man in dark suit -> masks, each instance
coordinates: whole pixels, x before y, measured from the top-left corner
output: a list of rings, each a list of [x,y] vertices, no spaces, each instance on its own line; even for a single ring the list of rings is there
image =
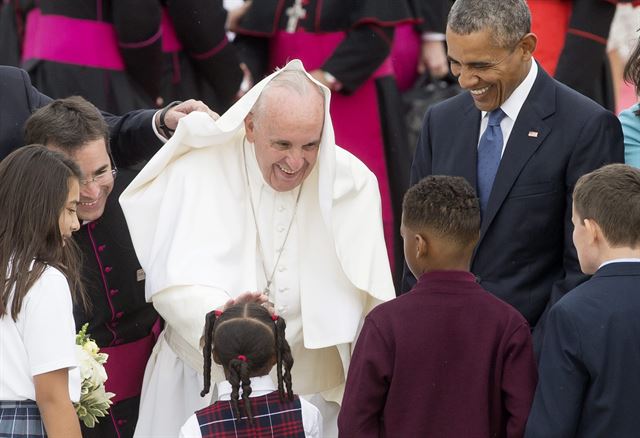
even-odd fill
[[[623,143],[620,125],[616,117],[587,98],[550,78],[532,58],[537,38],[530,31],[530,13],[524,0],[457,0],[449,14],[446,35],[451,70],[463,88],[469,91],[433,107],[426,114],[412,167],[411,184],[432,173],[462,176],[478,189],[482,212],[481,236],[473,258],[471,271],[479,277],[482,286],[518,309],[534,328],[547,306],[587,278],[580,272],[571,236],[571,196],[574,184],[580,176],[607,163],[623,161]]]
[[[543,346],[539,367],[539,380],[525,433],[526,438],[597,437],[636,438],[640,433],[640,417],[637,412],[640,401],[640,306],[640,296],[638,288],[640,281],[640,170],[623,164],[611,164],[579,178],[574,193],[573,222],[575,226],[573,236],[582,271],[594,276],[570,292],[552,307],[547,320]]]
[[[23,136],[24,123],[35,110],[49,103],[51,99],[32,86],[28,75],[24,70],[7,66],[0,66],[0,160],[17,148],[24,145]],[[135,164],[144,159],[150,158],[163,143],[151,126],[155,123],[156,131],[161,127],[161,111],[151,110],[139,110],[130,112],[122,116],[114,116],[106,113],[102,113],[110,129],[111,148],[116,164],[122,167]],[[170,133],[176,128],[179,119],[190,112],[196,110],[208,112],[214,116],[213,112],[200,101],[190,100],[168,109],[164,115],[164,124]]]

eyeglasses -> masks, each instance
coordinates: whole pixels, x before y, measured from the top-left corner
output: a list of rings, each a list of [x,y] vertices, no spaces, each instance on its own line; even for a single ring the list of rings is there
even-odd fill
[[[84,186],[88,185],[91,183],[101,183],[106,182],[110,180],[115,180],[118,170],[117,168],[114,168],[110,170],[105,170],[98,173],[93,176],[93,177],[80,180],[79,183]]]

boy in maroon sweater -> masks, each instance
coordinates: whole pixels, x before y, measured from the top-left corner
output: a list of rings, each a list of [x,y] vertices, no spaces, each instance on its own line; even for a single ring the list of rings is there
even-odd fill
[[[377,307],[367,316],[352,357],[338,424],[341,437],[466,437],[522,437],[536,385],[536,373],[529,326],[524,318],[513,308],[480,287],[469,270],[473,249],[479,238],[480,210],[474,191],[462,177],[428,176],[410,189],[404,197],[401,231],[407,263],[418,282],[410,292]]]

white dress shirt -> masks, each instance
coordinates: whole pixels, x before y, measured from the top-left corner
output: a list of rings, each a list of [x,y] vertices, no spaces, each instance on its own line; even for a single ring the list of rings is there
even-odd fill
[[[532,59],[530,71],[525,78],[505,101],[500,107],[506,115],[502,120],[500,124],[503,136],[503,140],[502,155],[504,155],[505,148],[514,125],[519,113],[527,98],[534,84],[538,71],[537,63]],[[488,125],[488,111],[482,111],[482,116],[479,135],[478,139],[478,143]]]
[[[605,266],[610,264],[617,263],[638,263],[640,262],[640,258],[617,258],[615,259],[607,260],[600,265],[598,269],[600,269]]]

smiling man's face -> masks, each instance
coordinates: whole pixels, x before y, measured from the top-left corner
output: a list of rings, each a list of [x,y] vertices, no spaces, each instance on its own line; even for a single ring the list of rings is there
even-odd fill
[[[470,91],[476,107],[482,111],[492,111],[504,103],[528,74],[537,38],[532,34],[526,34],[515,46],[506,48],[497,46],[491,34],[490,30],[486,29],[465,35],[459,34],[447,28],[446,37],[448,48],[448,55],[452,73],[457,77],[461,87]]]
[[[324,120],[324,99],[319,93],[313,92],[302,95],[283,87],[276,87],[270,90],[259,110],[259,114],[250,114],[245,122],[247,140],[255,144],[256,158],[264,179],[274,190],[282,192],[292,190],[300,185],[313,169],[317,160]]]
[[[68,156],[77,164],[81,171],[83,176],[80,185],[80,198],[77,207],[77,216],[82,221],[93,221],[99,219],[104,212],[107,200],[114,186],[114,179],[111,172],[112,170],[111,160],[107,151],[107,146],[103,137],[89,142],[88,142],[69,155],[65,150],[54,145],[46,145],[51,149],[62,153]]]

